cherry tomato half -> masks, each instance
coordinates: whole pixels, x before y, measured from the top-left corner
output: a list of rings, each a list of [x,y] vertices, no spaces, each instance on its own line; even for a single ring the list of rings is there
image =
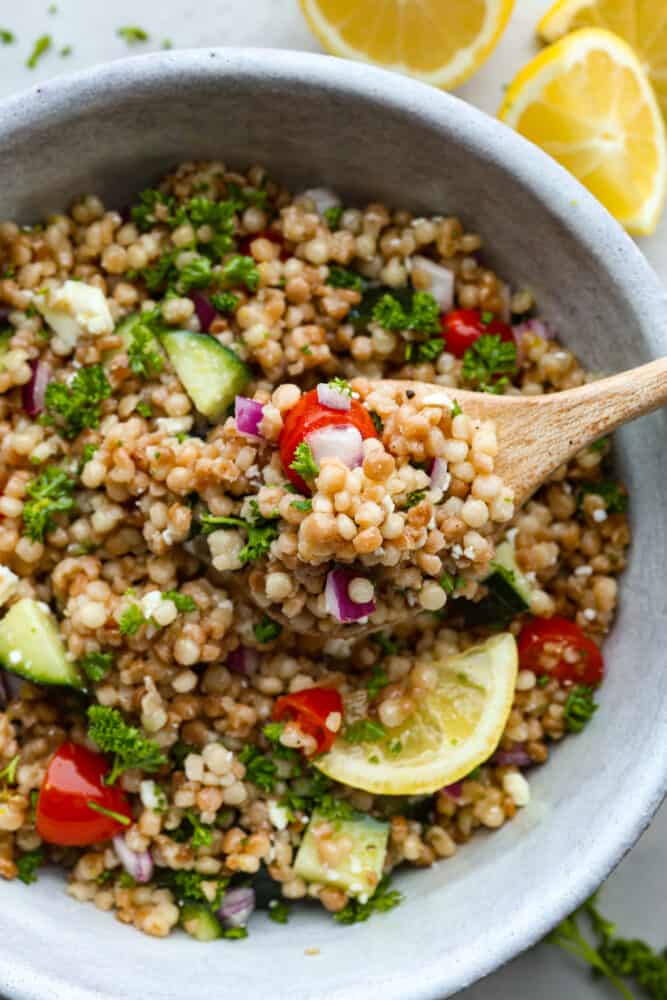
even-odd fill
[[[85,846],[108,840],[125,829],[133,821],[127,797],[121,789],[105,785],[103,780],[109,771],[109,764],[104,756],[72,742],[67,742],[58,749],[50,760],[40,792],[36,813],[36,829],[42,839],[50,843],[65,846]],[[124,816],[128,822],[123,824],[108,813]]]
[[[316,389],[303,395],[297,404],[286,414],[279,441],[281,459],[286,476],[303,494],[310,494],[310,489],[300,476],[290,468],[296,449],[310,433],[325,427],[351,425],[357,428],[363,439],[379,437],[369,412],[358,401],[353,399],[349,411],[338,410],[325,406],[319,402]]]
[[[239,240],[239,253],[246,256],[252,256],[250,247],[254,240],[262,238],[280,246],[280,260],[287,260],[291,255],[289,251],[285,248],[283,237],[278,233],[272,230],[265,230],[258,233],[246,235]]]
[[[473,310],[461,309],[442,314],[441,319],[441,328],[447,351],[458,358],[463,357],[465,351],[483,335],[500,335],[502,341],[508,342],[514,340],[511,326],[496,318],[492,318],[487,322],[483,321],[487,314],[479,310]]]
[[[595,642],[586,635],[578,625],[567,619],[557,616],[550,618],[534,618],[523,627],[518,639],[518,648],[520,667],[529,669],[539,676],[546,675],[564,681],[595,686],[601,682],[605,670],[601,651]]]
[[[278,698],[273,708],[272,717],[275,721],[294,721],[302,732],[313,737],[317,743],[315,753],[323,753],[329,750],[335,741],[337,733],[327,726],[327,720],[332,713],[338,713],[342,720],[343,706],[341,695],[334,689],[315,687]]]

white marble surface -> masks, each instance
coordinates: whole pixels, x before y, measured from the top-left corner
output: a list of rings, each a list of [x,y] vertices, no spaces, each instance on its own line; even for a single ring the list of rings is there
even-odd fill
[[[219,45],[254,45],[319,51],[319,46],[301,17],[297,0],[117,0],[56,0],[57,12],[49,13],[49,0],[24,0],[19,4],[4,2],[0,3],[0,27],[14,31],[18,44],[0,48],[0,98],[65,71],[157,48],[168,38],[176,48]],[[663,872],[667,864],[667,805],[637,846],[610,879],[604,891],[604,908],[627,936],[643,935],[655,944],[665,945],[667,909]],[[604,984],[591,981],[571,960],[551,946],[542,944],[483,982],[459,995],[459,1000],[560,1000],[565,997],[580,1000],[602,1000],[613,995]],[[517,0],[515,13],[503,39],[489,61],[459,94],[492,114],[500,103],[503,87],[535,50],[534,25],[550,0]],[[662,278],[667,281],[667,214],[655,236],[639,243]],[[36,37],[46,33],[53,35],[53,48],[32,72],[24,66]],[[129,48],[115,33],[121,25],[137,25],[149,32],[151,41]],[[58,54],[64,45],[72,45],[72,54],[64,59]]]

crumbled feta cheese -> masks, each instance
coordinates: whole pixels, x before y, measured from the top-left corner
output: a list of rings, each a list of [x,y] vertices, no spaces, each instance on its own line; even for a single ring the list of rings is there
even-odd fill
[[[521,773],[510,772],[503,777],[503,789],[512,799],[517,807],[526,807],[530,801],[531,796],[529,783]]]
[[[11,650],[9,653],[8,658],[10,665],[14,666],[20,664],[23,658],[22,653],[18,650]]]
[[[169,434],[188,433],[192,427],[194,420],[192,415],[175,417],[163,417],[157,418],[156,423],[159,428]]]
[[[80,336],[84,333],[97,335],[113,333],[114,325],[106,298],[100,289],[81,281],[67,281],[57,289],[50,288],[34,296],[34,304],[51,328],[55,331],[63,346],[73,350]]]
[[[328,209],[338,207],[342,204],[341,200],[337,194],[329,189],[323,187],[319,188],[308,189],[297,196],[297,199],[308,199],[314,203],[317,213],[323,215]]]
[[[6,567],[0,564],[0,606],[6,603],[9,598],[14,594],[18,586],[19,580],[18,576]]]
[[[240,569],[242,565],[240,557],[241,551],[245,545],[245,539],[240,531],[222,529],[211,533],[208,537],[208,542],[211,553],[213,567],[219,571],[233,570]]]
[[[578,577],[587,577],[593,574],[593,568],[589,565],[582,565],[577,567],[574,571],[574,575]]]
[[[330,732],[337,733],[341,727],[342,717],[340,712],[335,711],[328,714],[325,721],[325,726]]]
[[[585,608],[582,613],[584,618],[588,621],[594,621],[597,617],[597,613],[594,609],[590,608]]]
[[[456,560],[460,559],[463,554],[463,548],[459,543],[455,543],[451,549],[451,553],[452,557]]]
[[[443,391],[432,393],[422,399],[422,404],[449,408],[450,410],[455,406],[450,398],[444,391]]]
[[[608,516],[606,510],[600,508],[593,511],[592,517],[595,522],[600,523],[606,521]]]
[[[325,644],[323,651],[326,655],[341,659],[345,659],[350,658],[353,641],[340,638],[329,638]]]
[[[465,558],[471,560],[469,561],[474,561],[476,553],[474,546],[466,546],[463,551]]]
[[[162,602],[162,593],[157,590],[147,592],[140,600],[139,604],[146,619],[152,618],[155,612]]]
[[[269,817],[274,827],[279,830],[282,830],[286,828],[289,820],[287,810],[284,806],[279,805],[276,801],[269,801],[268,806],[268,811]]]

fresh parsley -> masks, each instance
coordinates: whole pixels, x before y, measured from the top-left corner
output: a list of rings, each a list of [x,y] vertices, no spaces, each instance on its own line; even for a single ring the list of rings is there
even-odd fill
[[[115,821],[124,826],[129,827],[131,824],[131,819],[125,815],[113,810],[107,808],[92,800],[86,802],[87,807],[91,810]]]
[[[0,43],[4,45],[9,45],[15,43],[15,38],[14,34],[10,31],[6,29],[0,29]]]
[[[133,322],[130,328],[130,343],[127,353],[130,368],[134,374],[147,378],[153,377],[161,372],[164,364],[164,357],[158,347],[155,335],[156,328],[159,324],[160,311],[156,308],[155,310],[145,311]]]
[[[416,506],[424,500],[426,496],[426,489],[416,490],[408,493],[406,503],[404,509],[407,510]]]
[[[135,407],[136,412],[145,419],[149,419],[153,416],[153,412],[151,407],[146,401],[140,400]]]
[[[162,596],[163,600],[171,600],[179,613],[189,613],[197,610],[197,604],[190,595],[182,594],[174,590],[163,592]]]
[[[389,636],[384,633],[379,632],[371,634],[370,638],[373,643],[378,646],[383,656],[394,655],[398,653],[399,649],[398,643]]]
[[[338,392],[351,398],[353,394],[351,384],[346,380],[339,377],[335,377],[328,382],[328,388]]]
[[[113,664],[113,654],[93,651],[80,658],[78,662],[78,666],[89,680],[94,683],[99,683],[106,675]]]
[[[278,767],[271,755],[263,753],[255,744],[246,744],[240,752],[238,758],[245,768],[245,779],[268,792],[273,791],[278,773]]]
[[[383,295],[375,305],[372,312],[372,319],[385,329],[395,331],[413,331],[423,333],[440,333],[440,310],[436,300],[429,292],[417,291],[412,296],[409,309],[405,308],[403,303],[395,296],[388,293]]]
[[[369,699],[372,700],[377,697],[381,690],[389,684],[389,678],[385,670],[378,666],[376,666],[372,669],[370,678],[366,685]]]
[[[72,494],[76,483],[63,469],[56,466],[49,466],[41,474],[30,481],[26,488],[26,494],[30,499],[25,502],[22,513],[26,535],[33,541],[43,541],[45,534],[56,526],[55,515],[71,510],[74,505]]]
[[[74,440],[83,429],[96,429],[99,425],[101,417],[101,403],[111,395],[111,386],[101,365],[96,364],[78,369],[69,383],[53,381],[47,386],[45,394],[45,411],[41,418],[43,423],[54,426],[62,436],[68,440]]]
[[[214,910],[220,906],[229,882],[229,878],[217,878],[201,874],[194,871],[159,868],[156,873],[155,883],[161,888],[169,889],[178,903],[195,902],[210,904]],[[215,887],[215,897],[211,902],[203,888],[203,883]]]
[[[148,41],[150,36],[143,28],[135,26],[122,26],[117,29],[117,35],[125,41],[129,46]]]
[[[266,518],[261,514],[256,500],[251,500],[250,505],[250,517],[246,519],[234,516],[219,516],[203,513],[200,517],[200,522],[203,534],[207,534],[220,529],[230,529],[241,528],[246,532],[247,538],[246,543],[239,553],[240,564],[245,565],[264,557],[268,554],[271,544],[279,537],[278,517]]]
[[[15,785],[17,780],[16,776],[21,754],[18,754],[12,758],[8,764],[0,771],[0,781],[4,781],[8,785]]]
[[[372,420],[377,433],[380,436],[382,436],[384,430],[384,426],[382,421],[379,415],[374,411],[369,411],[370,416]]]
[[[191,828],[191,832],[188,836],[192,848],[196,849],[202,847],[210,847],[213,842],[213,828],[209,825],[202,823],[200,819],[192,809],[187,809],[184,814],[184,818]]]
[[[295,500],[291,501],[290,506],[301,512],[307,513],[312,511],[312,500],[308,498],[308,499]]]
[[[349,289],[362,293],[365,286],[365,281],[360,275],[353,271],[336,265],[329,266],[329,272],[326,283],[331,287]]]
[[[315,460],[311,449],[307,442],[302,441],[295,450],[293,459],[290,464],[289,468],[306,481],[315,479],[319,473],[319,468]]]
[[[272,641],[278,637],[282,631],[282,625],[272,619],[268,616],[264,615],[261,621],[253,627],[255,637],[260,644],[264,644]]]
[[[439,581],[442,587],[448,595],[452,595],[459,586],[461,582],[461,577],[453,576],[445,570]]]
[[[344,740],[350,743],[378,742],[384,739],[387,734],[385,728],[379,721],[367,718],[357,721],[346,727],[343,734]]]
[[[590,720],[599,707],[594,700],[594,689],[587,685],[576,685],[569,692],[564,708],[564,721],[567,731],[579,733]]]
[[[444,350],[444,341],[439,337],[420,342],[412,341],[408,342],[405,347],[405,360],[409,362],[422,363],[426,363],[434,361]]]
[[[238,286],[242,285],[252,292],[256,291],[260,280],[260,273],[254,260],[251,256],[234,255],[223,264],[221,270],[221,275],[224,282],[229,285]]]
[[[607,512],[611,514],[627,512],[628,500],[624,487],[620,484],[611,480],[602,480],[600,481],[586,481],[579,484],[577,496],[577,502],[580,509],[585,495],[592,494],[598,496],[603,500]]]
[[[135,768],[149,772],[158,770],[167,760],[161,748],[153,741],[143,736],[138,729],[128,724],[117,709],[99,705],[91,705],[87,712],[89,725],[88,732],[89,738],[105,753],[114,754],[114,759],[111,771],[105,779],[105,784],[112,785],[124,771]]]
[[[450,413],[452,420],[456,416],[462,414],[462,409],[460,405],[456,399],[453,402]]]
[[[268,915],[270,919],[279,924],[287,924],[289,919],[290,909],[286,901],[282,899],[274,899],[269,902],[268,907]]]
[[[323,214],[327,224],[332,231],[338,229],[344,209],[342,205],[333,205],[325,210]]]
[[[517,354],[516,345],[512,342],[504,342],[499,335],[484,334],[463,354],[462,376],[475,390],[491,393],[500,394],[509,383],[509,377],[517,372]]]
[[[212,306],[221,314],[231,314],[236,310],[241,300],[237,294],[228,291],[224,292],[212,293],[209,298]]]
[[[50,35],[44,34],[35,41],[32,52],[26,62],[26,66],[30,69],[35,69],[40,59],[49,51],[52,46],[52,39]]]
[[[45,859],[43,852],[39,849],[23,853],[16,863],[18,877],[24,884],[29,885],[37,881],[37,869],[43,864]]]
[[[334,915],[335,920],[344,924],[352,924],[366,921],[374,914],[386,912],[394,908],[402,902],[403,896],[398,890],[389,890],[390,880],[386,875],[379,883],[373,895],[364,903],[357,899],[350,900],[345,907]]]
[[[122,635],[133,637],[137,632],[147,621],[140,607],[135,604],[131,604],[122,612],[119,622],[119,630]]]

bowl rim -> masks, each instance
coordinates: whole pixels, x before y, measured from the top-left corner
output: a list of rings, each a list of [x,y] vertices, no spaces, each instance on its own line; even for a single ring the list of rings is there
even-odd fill
[[[602,256],[611,280],[617,281],[629,303],[641,287],[642,297],[635,310],[644,330],[661,328],[667,309],[667,296],[659,279],[638,248],[598,201],[575,179],[547,155],[506,126],[463,100],[401,75],[363,64],[328,56],[285,49],[218,47],[162,51],[122,59],[62,75],[0,101],[0,139],[66,120],[82,99],[101,110],[129,97],[140,100],[168,81],[187,80],[188,86],[232,76],[258,82],[274,79],[366,101],[413,116],[434,131],[457,128],[461,142],[476,156],[515,178],[528,196],[548,205],[549,211],[589,254]],[[667,791],[667,740],[646,759],[621,822],[571,860],[572,864],[544,885],[540,909],[519,908],[512,923],[500,927],[482,955],[469,948],[454,965],[445,953],[422,966],[418,984],[399,969],[382,985],[387,1000],[428,1000],[450,994],[487,975],[536,942],[589,895],[624,857],[649,823]],[[32,968],[27,954],[12,955],[0,954],[0,986],[12,1000],[40,1000],[48,994],[56,1000],[113,1000],[114,993],[73,985],[59,971],[48,975]],[[653,347],[665,336],[656,332]]]

